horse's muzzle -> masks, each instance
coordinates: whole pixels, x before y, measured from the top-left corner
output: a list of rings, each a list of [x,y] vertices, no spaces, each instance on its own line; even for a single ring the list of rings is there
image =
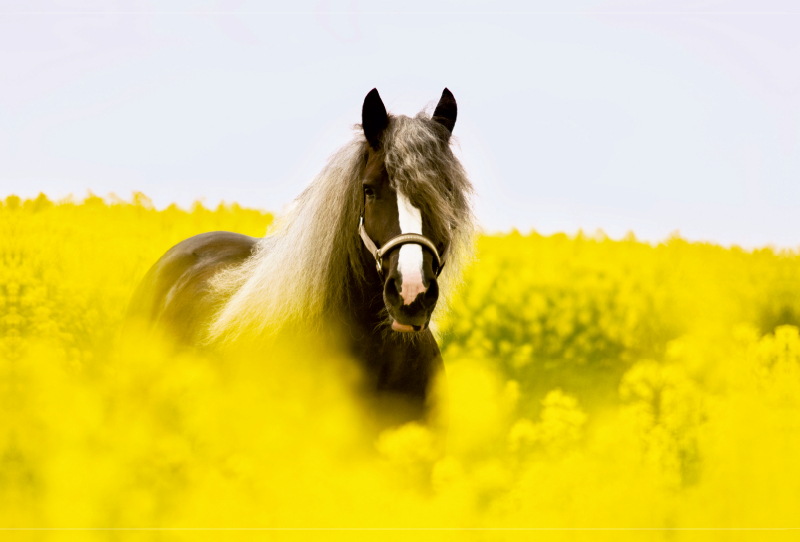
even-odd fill
[[[388,311],[393,320],[392,329],[396,331],[405,332],[420,331],[426,328],[437,301],[439,292],[437,280],[432,277],[414,290],[415,296],[413,300],[409,299],[407,285],[402,285],[402,279],[399,274],[393,273],[386,282],[384,286],[384,300]]]

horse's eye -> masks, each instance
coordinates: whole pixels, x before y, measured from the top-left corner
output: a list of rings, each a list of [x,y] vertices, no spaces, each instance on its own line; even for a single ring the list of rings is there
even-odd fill
[[[374,189],[368,186],[364,186],[364,194],[369,198],[373,198],[375,195]]]

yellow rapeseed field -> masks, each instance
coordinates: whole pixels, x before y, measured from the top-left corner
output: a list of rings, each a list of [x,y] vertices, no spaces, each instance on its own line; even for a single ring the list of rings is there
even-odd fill
[[[447,369],[441,425],[411,424],[379,431],[348,391],[354,376],[343,364],[308,352],[276,351],[267,356],[240,351],[223,357],[175,350],[141,333],[119,333],[128,301],[141,276],[169,247],[193,234],[220,229],[262,236],[273,216],[236,206],[155,209],[146,197],[137,193],[131,201],[90,197],[81,202],[7,197],[0,210],[0,528],[471,528],[467,531],[272,531],[259,534],[282,540],[303,537],[371,540],[375,538],[597,540],[606,537],[629,540],[734,540],[753,532],[680,530],[686,528],[800,528],[800,257],[796,252],[726,248],[674,238],[657,245],[596,235],[493,235],[479,239],[478,256],[448,314],[439,317],[438,333]],[[53,531],[0,531],[2,539],[228,539],[233,531]],[[486,528],[633,528],[658,530],[621,531],[540,530],[534,533]],[[755,533],[773,538],[787,532]]]

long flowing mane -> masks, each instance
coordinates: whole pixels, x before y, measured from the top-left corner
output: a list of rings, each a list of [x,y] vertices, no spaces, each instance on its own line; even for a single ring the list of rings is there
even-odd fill
[[[302,321],[305,326],[321,322],[326,315],[348,304],[347,284],[362,284],[364,277],[357,226],[363,203],[362,175],[368,144],[359,125],[357,135],[330,158],[323,170],[271,227],[264,238],[259,241],[254,254],[239,266],[221,271],[212,279],[212,287],[224,302],[209,326],[208,341],[229,340],[246,333],[273,333],[292,321]],[[383,138],[384,159],[391,182],[416,204],[438,230],[444,231],[451,240],[447,263],[440,277],[440,311],[445,310],[447,295],[458,280],[461,268],[472,256],[476,225],[471,203],[472,187],[461,164],[452,151],[439,123],[432,121],[427,113],[422,112],[415,117],[392,116]]]

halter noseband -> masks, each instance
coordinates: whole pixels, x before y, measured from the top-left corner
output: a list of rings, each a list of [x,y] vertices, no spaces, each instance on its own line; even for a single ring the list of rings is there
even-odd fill
[[[389,240],[384,246],[379,249],[368,235],[364,226],[364,219],[362,214],[359,221],[359,234],[364,244],[368,250],[374,257],[376,261],[376,266],[379,276],[383,277],[383,257],[391,250],[396,247],[406,244],[417,244],[429,249],[435,258],[437,263],[436,277],[438,277],[441,271],[444,266],[446,254],[439,255],[438,251],[432,241],[423,235],[411,233],[398,235]]]

